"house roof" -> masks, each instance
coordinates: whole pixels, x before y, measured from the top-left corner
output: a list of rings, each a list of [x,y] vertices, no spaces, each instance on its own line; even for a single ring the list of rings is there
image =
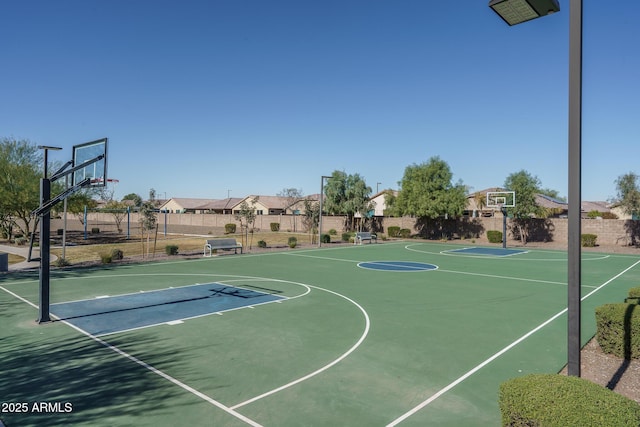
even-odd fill
[[[202,205],[214,201],[214,199],[189,198],[171,198],[165,202],[162,206],[167,204],[172,201],[179,205],[185,209],[198,209]]]
[[[241,202],[244,199],[238,198],[225,198],[227,199],[213,200],[208,202],[197,207],[196,209],[205,210],[221,210],[230,209]]]

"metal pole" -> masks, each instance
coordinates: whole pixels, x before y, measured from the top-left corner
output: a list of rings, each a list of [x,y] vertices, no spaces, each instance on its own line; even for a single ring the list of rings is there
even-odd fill
[[[569,109],[568,150],[568,315],[568,374],[579,377],[581,373],[580,361],[581,339],[581,197],[581,151],[582,99],[582,0],[571,0],[570,7],[569,50]]]
[[[331,176],[321,176],[321,186],[319,210],[319,220],[318,229],[319,227],[318,234],[319,237],[318,242],[318,247],[321,247],[322,229],[322,218],[323,204],[324,184],[324,180],[329,178],[330,180]]]
[[[503,228],[502,243],[502,247],[506,249],[507,231],[507,209],[504,207],[502,207],[501,210],[503,217]]]
[[[50,214],[47,212],[42,215],[40,222],[40,254],[39,277],[39,315],[37,321],[39,323],[51,322],[49,311],[50,305],[50,243],[49,239],[50,235]],[[47,176],[48,174],[48,149],[44,148],[44,166],[43,177],[40,182],[40,207],[44,206],[50,199],[50,181]]]
[[[322,220],[323,200],[323,196],[324,176],[321,176],[321,182],[319,206],[319,214],[318,235],[318,247],[321,247],[322,225]]]

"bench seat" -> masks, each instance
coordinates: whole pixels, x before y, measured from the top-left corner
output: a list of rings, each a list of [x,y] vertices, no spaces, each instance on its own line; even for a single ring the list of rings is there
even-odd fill
[[[354,239],[354,244],[356,245],[360,244],[361,245],[365,241],[369,241],[371,244],[374,240],[377,244],[377,236],[375,233],[367,232],[356,232]]]
[[[233,249],[235,254],[237,254],[237,249],[239,248],[242,255],[242,244],[237,242],[234,238],[223,238],[221,239],[210,239],[206,240],[204,247],[204,251],[203,256],[208,257],[212,256],[212,251],[218,249],[225,250],[229,250]]]

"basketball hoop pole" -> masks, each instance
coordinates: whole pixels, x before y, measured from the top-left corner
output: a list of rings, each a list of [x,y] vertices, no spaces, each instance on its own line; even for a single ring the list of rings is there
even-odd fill
[[[39,294],[40,298],[38,323],[45,323],[51,321],[49,312],[50,298],[50,271],[49,267],[50,259],[50,216],[48,211],[40,217],[40,255],[39,278]],[[37,147],[44,150],[44,160],[43,177],[40,182],[40,207],[46,205],[49,201],[51,194],[51,182],[48,176],[48,150],[61,150],[61,147],[41,146]]]
[[[502,204],[500,207],[501,212],[503,216],[503,224],[502,243],[502,247],[506,249],[506,243],[507,237],[506,239],[507,233],[507,209]]]

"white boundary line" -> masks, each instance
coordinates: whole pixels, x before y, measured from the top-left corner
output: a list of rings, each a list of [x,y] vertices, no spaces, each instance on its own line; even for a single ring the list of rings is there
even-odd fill
[[[517,345],[567,312],[567,309],[565,308],[529,332],[519,338],[489,358],[479,364],[445,387],[440,390],[424,401],[387,425],[387,427],[393,427],[405,420],[434,401],[491,362]],[[580,299],[583,301],[640,263],[640,259],[624,270],[608,280],[592,291]]]
[[[262,427],[262,425],[256,422],[199,391],[191,387],[171,376],[116,347],[93,335],[63,320],[60,320],[64,323],[75,330],[87,336],[98,343],[120,355],[130,360],[183,389],[191,393],[244,422],[254,427]],[[0,285],[1,289],[38,310],[37,305],[12,292]]]
[[[355,301],[339,293],[326,289],[310,285],[306,285],[313,288],[333,294],[342,298],[350,302],[360,309],[365,319],[365,328],[360,338],[347,352],[328,364],[304,376],[277,388],[238,404],[231,407],[231,409],[236,409],[286,389],[311,378],[327,370],[343,360],[356,350],[364,341],[366,338],[370,329],[370,319],[365,309]]]
[[[338,296],[355,305],[363,314],[365,321],[365,327],[363,333],[354,345],[339,357],[328,364],[302,377],[239,404],[229,407],[217,401],[142,361],[99,338],[63,320],[62,322],[111,350],[131,360],[189,392],[245,422],[250,425],[257,427],[263,426],[237,412],[236,409],[291,387],[309,379],[329,369],[343,360],[356,350],[365,340],[370,329],[370,319],[368,314],[362,306],[348,297],[336,292],[320,287],[285,280],[231,275],[213,275],[216,276],[235,277],[239,279],[253,279],[295,284],[307,288],[312,288]],[[38,306],[1,286],[1,289],[37,309]],[[148,276],[176,275],[185,276],[191,275],[187,273],[175,274],[167,273],[149,273],[141,275]],[[105,277],[128,276],[133,276],[137,274],[129,275],[103,276]],[[306,292],[291,299],[310,293]],[[192,275],[206,275],[196,273]]]
[[[452,253],[456,249],[443,250],[436,252],[422,250],[413,248],[414,246],[421,245],[429,245],[429,243],[414,243],[405,246],[405,249],[415,252],[427,254],[466,258],[487,259],[512,259],[511,256],[487,256],[458,254]],[[530,262],[534,261],[551,262],[567,262],[566,256],[563,258],[514,258],[518,261],[525,261]],[[595,257],[583,257],[582,261],[592,261],[603,260],[614,256],[629,257],[622,255],[615,255],[594,253]],[[540,252],[545,253],[562,253],[566,254],[566,252],[547,250],[528,250],[524,253],[536,253]],[[583,255],[587,254],[583,251]],[[521,253],[513,255],[520,255]]]

